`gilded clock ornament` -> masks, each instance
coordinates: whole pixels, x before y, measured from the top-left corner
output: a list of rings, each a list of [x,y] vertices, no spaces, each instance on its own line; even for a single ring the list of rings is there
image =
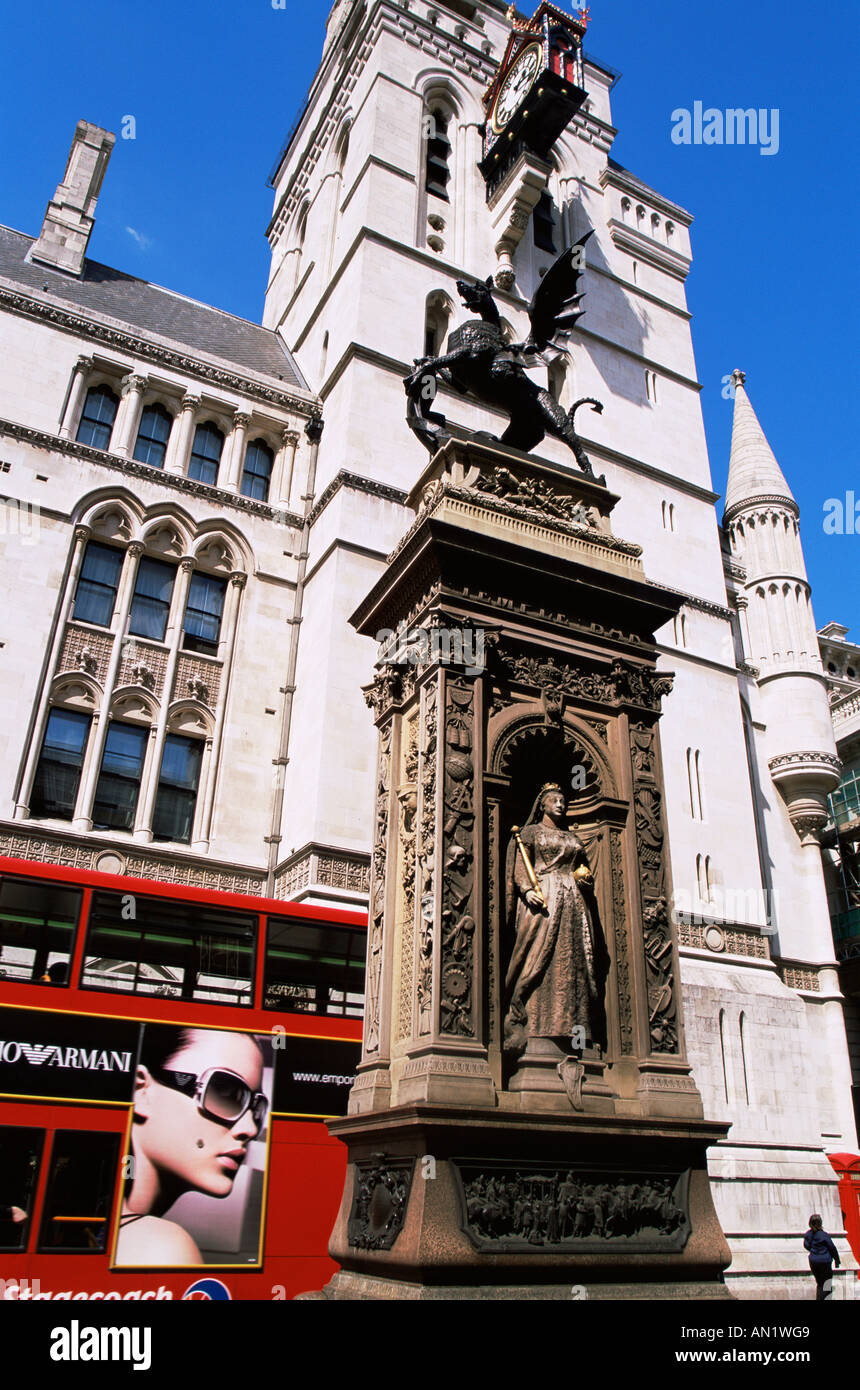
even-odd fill
[[[533,85],[541,66],[541,46],[534,42],[523,50],[510,69],[499,90],[492,114],[492,127],[497,133],[502,131],[524,100]]]

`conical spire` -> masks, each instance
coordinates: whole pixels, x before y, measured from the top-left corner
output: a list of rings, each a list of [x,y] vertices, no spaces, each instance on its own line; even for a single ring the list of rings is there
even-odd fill
[[[725,499],[725,520],[729,520],[739,510],[757,500],[778,500],[791,503],[796,510],[796,503],[746,393],[744,372],[736,369],[731,376],[735,389],[735,398],[730,462]]]

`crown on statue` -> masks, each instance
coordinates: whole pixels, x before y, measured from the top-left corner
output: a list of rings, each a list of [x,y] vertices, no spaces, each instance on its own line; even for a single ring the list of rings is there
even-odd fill
[[[560,784],[553,782],[546,782],[541,788],[540,795],[542,796],[551,791],[562,792],[563,790]]]

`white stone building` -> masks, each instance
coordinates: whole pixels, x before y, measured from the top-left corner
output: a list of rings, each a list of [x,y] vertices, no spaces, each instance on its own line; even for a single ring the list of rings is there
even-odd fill
[[[813,1209],[838,1236],[841,1216],[828,1154],[857,1147],[843,1013],[818,838],[840,773],[793,499],[738,377],[725,527],[717,520],[684,287],[691,260],[689,213],[612,161],[611,71],[586,62],[587,104],[556,144],[551,164],[526,160],[488,202],[479,169],[484,93],[512,31],[502,0],[337,0],[308,102],[273,172],[272,267],[262,328],[83,259],[112,136],[81,122],[67,171],[37,240],[0,228],[0,323],[6,367],[0,379],[0,461],[6,504],[7,609],[1,654],[6,705],[15,709],[0,738],[0,853],[351,907],[366,901],[376,736],[361,693],[378,653],[347,621],[413,518],[403,503],[426,458],[404,424],[403,376],[465,318],[455,280],[497,273],[499,307],[514,340],[527,336],[526,306],[545,267],[590,226],[584,316],[569,349],[542,368],[562,404],[596,396],[605,413],[579,418],[596,471],[621,498],[612,518],[615,533],[642,546],[647,577],[686,595],[679,618],[660,634],[663,667],[676,673],[661,726],[688,1049],[708,1117],[732,1122],[728,1138],[711,1156],[715,1202],[734,1257],[728,1278],[739,1296],[808,1297],[800,1236]],[[441,404],[458,424],[497,431],[502,420],[451,395]],[[568,465],[567,450],[549,440],[539,452]]]

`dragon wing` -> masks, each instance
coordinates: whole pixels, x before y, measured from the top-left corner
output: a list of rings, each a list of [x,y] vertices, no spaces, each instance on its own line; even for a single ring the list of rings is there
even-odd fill
[[[573,247],[569,247],[558,257],[540,282],[531,301],[528,312],[531,325],[530,345],[540,351],[547,347],[557,332],[571,330],[585,311],[578,306],[585,293],[577,288],[582,275],[585,244],[593,234],[593,229],[587,232]]]

